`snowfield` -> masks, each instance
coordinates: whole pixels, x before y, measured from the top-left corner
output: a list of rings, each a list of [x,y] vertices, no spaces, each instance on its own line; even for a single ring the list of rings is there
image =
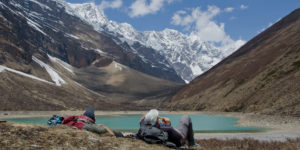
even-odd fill
[[[54,62],[58,64],[68,71],[69,72],[74,75],[75,75],[73,69],[73,67],[67,63],[55,57],[53,57],[49,55],[48,56],[52,62]]]
[[[32,56],[33,61],[34,61],[40,65],[42,67],[46,69],[46,70],[50,76],[53,82],[56,82],[54,83],[58,86],[61,86],[62,84],[66,84],[66,83],[59,75],[54,68],[51,67],[40,60],[34,56]]]
[[[0,65],[0,72],[2,72],[6,70],[10,72],[12,72],[26,77],[36,80],[44,82],[49,84],[53,84],[53,83],[43,79],[39,78],[35,76],[24,73],[10,68]]]

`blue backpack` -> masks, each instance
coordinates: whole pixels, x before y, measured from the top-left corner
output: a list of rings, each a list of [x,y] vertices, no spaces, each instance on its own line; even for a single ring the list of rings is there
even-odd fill
[[[54,116],[50,118],[47,123],[49,126],[55,126],[59,124],[63,124],[62,123],[64,119],[65,118],[58,115],[52,115]]]

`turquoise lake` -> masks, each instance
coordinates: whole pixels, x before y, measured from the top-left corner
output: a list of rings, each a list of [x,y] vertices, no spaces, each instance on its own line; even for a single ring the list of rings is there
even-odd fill
[[[266,129],[255,127],[243,127],[237,126],[237,122],[238,118],[233,117],[215,116],[199,114],[195,114],[191,115],[188,115],[192,118],[193,127],[196,132],[255,132],[264,130]],[[103,124],[114,130],[131,131],[137,131],[139,127],[139,121],[142,116],[143,115],[123,115],[119,116],[100,116],[96,117],[96,124]],[[50,117],[49,115],[49,118],[23,118],[5,119],[5,120],[13,122],[31,124],[47,125],[47,121]],[[182,115],[173,114],[170,114],[166,115],[161,115],[162,117],[166,117],[170,118],[173,127],[177,127],[179,120]]]

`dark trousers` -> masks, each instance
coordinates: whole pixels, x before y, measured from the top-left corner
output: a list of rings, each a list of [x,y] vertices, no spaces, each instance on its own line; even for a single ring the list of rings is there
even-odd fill
[[[191,118],[187,115],[183,115],[180,120],[177,128],[184,136],[185,139],[183,140],[185,141],[187,140],[190,146],[195,144],[194,137],[194,132],[193,130]]]

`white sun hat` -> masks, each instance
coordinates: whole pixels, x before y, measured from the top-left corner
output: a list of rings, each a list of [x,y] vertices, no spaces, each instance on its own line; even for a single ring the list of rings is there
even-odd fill
[[[148,124],[155,125],[156,122],[158,117],[159,113],[157,109],[151,109],[145,116],[145,123]]]

